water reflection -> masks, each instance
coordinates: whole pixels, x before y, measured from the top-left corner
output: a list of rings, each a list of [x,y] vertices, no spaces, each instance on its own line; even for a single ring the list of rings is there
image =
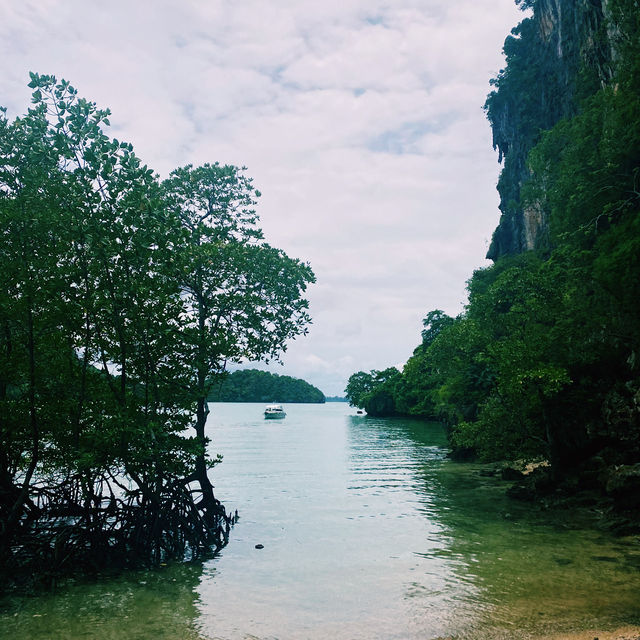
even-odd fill
[[[500,481],[481,475],[482,466],[456,464],[447,458],[446,437],[441,425],[409,420],[378,420],[352,415],[345,405],[290,405],[285,422],[268,424],[262,418],[262,405],[214,405],[209,422],[213,453],[224,453],[224,462],[215,469],[216,489],[229,510],[239,509],[240,517],[227,548],[205,563],[164,567],[158,571],[131,573],[91,585],[76,585],[53,596],[5,602],[0,612],[0,637],[21,640],[75,640],[83,638],[130,640],[301,639],[424,640],[448,637],[479,639],[545,637],[553,632],[639,623],[640,557],[637,542],[610,539],[570,520],[506,499]]]
[[[432,534],[414,549],[423,560],[419,569],[427,575],[437,575],[442,586],[435,595],[422,580],[408,583],[407,597],[417,597],[425,609],[442,606],[446,612],[447,632],[463,638],[536,637],[590,628],[609,628],[640,623],[640,550],[637,539],[616,540],[575,520],[575,513],[567,511],[545,511],[533,505],[510,500],[504,495],[504,485],[495,478],[486,475],[487,465],[459,464],[445,458],[444,432],[435,425],[399,420],[360,421],[352,418],[353,449],[362,455],[354,467],[374,469],[382,487],[387,464],[402,465],[406,483],[416,491],[421,515],[432,524]],[[355,442],[361,439],[360,429],[368,426],[374,430],[367,437],[370,442],[384,444],[368,449]]]
[[[468,559],[465,555],[451,551],[455,538],[447,522],[446,513],[452,507],[441,498],[445,493],[440,474],[442,467],[448,465],[446,434],[441,424],[414,420],[351,417],[349,421],[350,464],[354,477],[360,480],[349,489],[372,495],[384,496],[392,501],[403,517],[415,522],[398,542],[411,551],[412,565],[403,583],[404,617],[408,622],[407,632],[418,638],[428,630],[432,637],[464,633],[478,613],[478,587],[468,572]],[[417,522],[421,531],[414,530]]]
[[[34,597],[11,598],[2,602],[0,610],[0,638],[15,640],[67,640],[80,638],[94,640],[148,639],[161,640],[165,639],[202,640],[197,624],[198,610],[196,589],[202,574],[202,563],[173,564],[151,571],[137,571],[115,576],[104,575],[95,582],[74,584],[55,593]]]
[[[568,511],[547,511],[506,498],[500,482],[480,476],[481,467],[451,463],[440,471],[444,493],[440,498],[451,506],[443,519],[451,534],[450,552],[467,561],[468,571],[482,591],[484,606],[483,624],[488,627],[528,631],[542,635],[575,630],[639,623],[640,584],[639,575],[629,562],[639,551],[637,541],[614,539],[574,520],[575,514]],[[600,553],[617,561],[608,563],[593,561]]]

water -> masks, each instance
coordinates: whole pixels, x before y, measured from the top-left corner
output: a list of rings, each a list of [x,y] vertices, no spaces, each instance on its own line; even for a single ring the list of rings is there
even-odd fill
[[[129,640],[300,639],[345,639],[528,638],[589,629],[609,629],[640,623],[640,546],[637,539],[613,539],[572,520],[571,514],[553,516],[507,499],[501,481],[480,475],[481,467],[454,463],[446,458],[446,441],[440,425],[400,419],[378,420],[357,415],[343,403],[321,405],[289,405],[284,421],[264,421],[261,405],[213,404],[210,420],[212,451],[224,454],[224,462],[214,469],[216,492],[230,510],[237,508],[241,514],[228,546],[214,559],[101,579],[97,584],[77,584],[49,596],[10,599],[0,610],[0,637],[21,640],[73,640],[84,638]]]

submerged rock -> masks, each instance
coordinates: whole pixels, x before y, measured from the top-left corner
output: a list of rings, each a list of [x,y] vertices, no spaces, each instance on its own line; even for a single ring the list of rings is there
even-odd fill
[[[508,481],[518,481],[524,478],[524,474],[520,471],[514,468],[510,467],[506,467],[501,470],[501,479]]]

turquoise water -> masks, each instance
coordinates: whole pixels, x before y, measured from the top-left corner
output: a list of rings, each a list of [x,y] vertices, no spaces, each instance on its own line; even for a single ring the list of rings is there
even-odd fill
[[[284,421],[264,421],[260,404],[212,404],[209,424],[213,451],[225,457],[213,473],[217,496],[241,515],[228,545],[218,556],[199,563],[173,564],[156,570],[103,578],[96,584],[77,584],[49,596],[10,600],[0,612],[0,637],[35,640],[94,638],[134,640],[292,639],[332,639],[524,638],[585,629],[607,628],[640,623],[640,546],[637,539],[613,539],[573,521],[571,513],[549,515],[505,498],[501,481],[480,475],[481,466],[454,463],[446,458],[446,440],[441,425],[400,419],[376,419],[359,416],[343,403],[320,405],[288,405]]]

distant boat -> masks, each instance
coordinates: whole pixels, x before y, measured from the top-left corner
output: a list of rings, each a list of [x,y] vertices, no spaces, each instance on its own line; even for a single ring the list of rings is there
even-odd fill
[[[286,414],[282,406],[282,405],[276,404],[266,405],[264,412],[265,419],[278,419],[285,418]]]

